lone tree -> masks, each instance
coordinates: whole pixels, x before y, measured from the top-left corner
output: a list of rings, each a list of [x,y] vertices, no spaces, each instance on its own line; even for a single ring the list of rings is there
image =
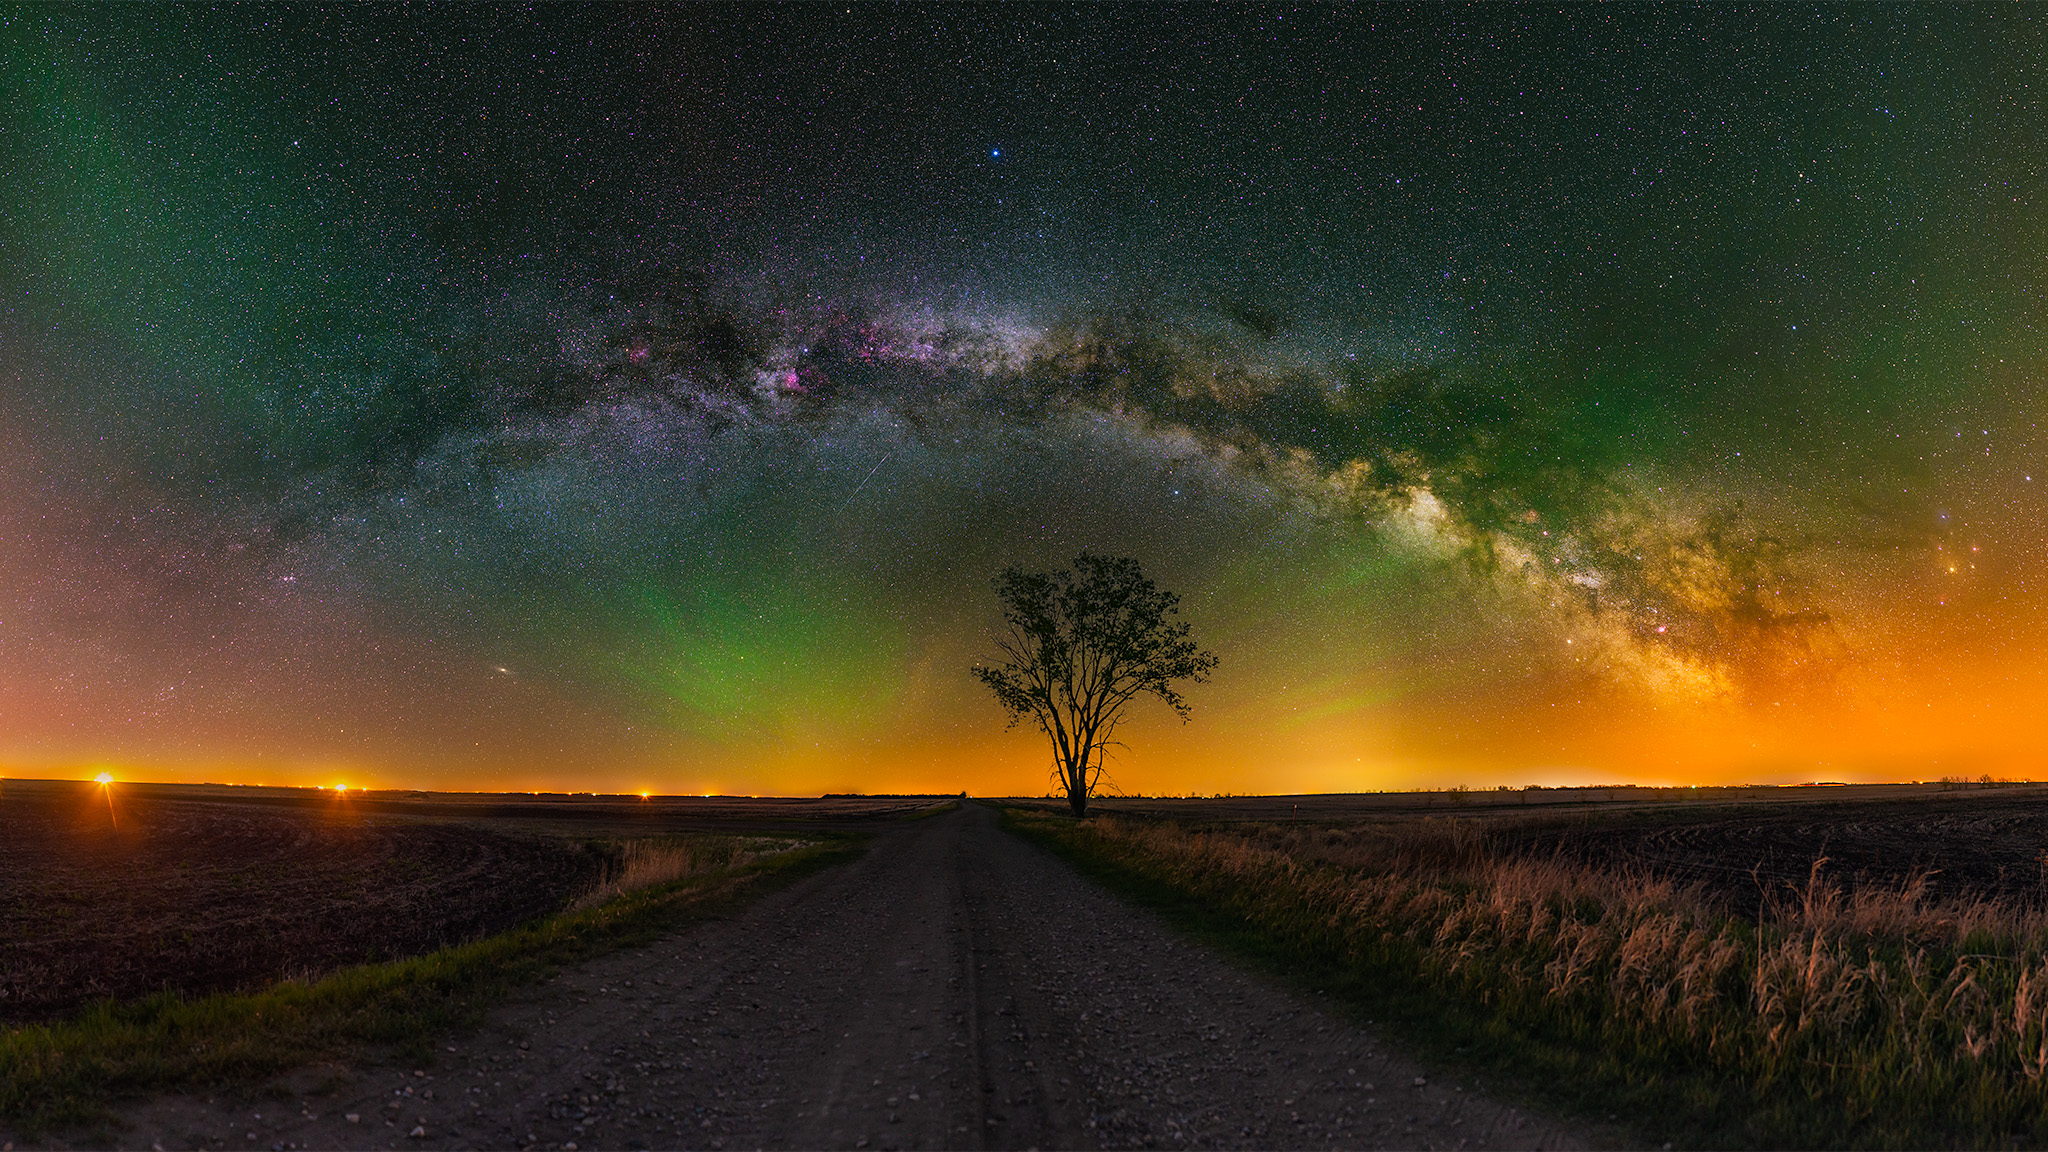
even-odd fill
[[[1007,711],[1011,727],[1028,714],[1052,742],[1055,768],[1075,817],[1085,817],[1088,801],[1103,775],[1104,753],[1128,703],[1145,692],[1158,696],[1186,721],[1190,710],[1173,685],[1177,680],[1205,681],[1218,659],[1189,640],[1189,625],[1176,621],[1178,596],[1157,589],[1134,559],[1083,554],[1076,558],[1073,572],[1028,573],[1010,566],[994,582],[1008,628],[996,641],[1003,660],[998,666],[979,665],[973,670]]]

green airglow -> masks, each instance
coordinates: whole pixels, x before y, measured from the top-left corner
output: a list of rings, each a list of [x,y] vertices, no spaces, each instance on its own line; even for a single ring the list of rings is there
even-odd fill
[[[879,730],[887,722],[901,685],[904,641],[898,625],[847,590],[822,579],[789,576],[739,582],[716,577],[677,587],[644,581],[620,588],[592,617],[604,622],[580,654],[592,677],[617,683],[637,696],[646,717],[684,736],[726,744],[832,738]]]

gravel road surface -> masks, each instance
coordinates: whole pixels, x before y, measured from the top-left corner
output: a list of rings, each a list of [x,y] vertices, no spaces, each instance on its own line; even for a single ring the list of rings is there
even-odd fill
[[[447,1041],[431,1068],[311,1068],[243,1101],[168,1096],[128,1110],[121,1147],[242,1149],[615,1148],[1563,1148],[1584,1146],[1588,1136],[1488,1098],[1391,1052],[1373,1033],[1270,981],[1244,973],[1086,881],[1053,855],[1000,830],[994,810],[966,803],[957,811],[884,829],[861,860],[811,876],[726,919],[582,965],[501,1005],[477,1032]]]

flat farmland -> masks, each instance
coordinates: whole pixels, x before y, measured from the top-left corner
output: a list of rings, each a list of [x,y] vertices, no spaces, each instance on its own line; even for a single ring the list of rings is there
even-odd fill
[[[1551,851],[1611,869],[1633,870],[1705,888],[1738,915],[1753,919],[1766,903],[1804,900],[1809,891],[1838,890],[1845,894],[1917,891],[1921,903],[1953,905],[1988,899],[2016,908],[2040,909],[2048,904],[2048,790],[2026,787],[1740,808],[1713,806],[1687,810],[1592,816],[1573,827],[1523,829],[1503,838],[1533,851]]]
[[[491,934],[562,909],[603,881],[619,860],[609,847],[627,839],[680,833],[854,828],[938,802],[930,798],[801,800],[322,792],[316,790],[9,780],[0,785],[0,1022],[15,1024],[64,1016],[94,999],[131,999],[167,990],[190,994],[246,989],[356,963],[405,957]]]
[[[1248,797],[1107,799],[1093,806],[1100,813],[1173,821],[1192,827],[1251,828],[1296,855],[1341,864],[1374,866],[1394,856],[1463,855],[1558,857],[1598,869],[1656,877],[1695,886],[1732,912],[1752,919],[1765,901],[1798,899],[1814,880],[1848,894],[1869,888],[1899,892],[1914,885],[1924,901],[1994,899],[2025,906],[2048,905],[2048,785],[1923,785],[1728,788],[1603,788]],[[1064,812],[1063,802],[1011,802],[1049,812]]]

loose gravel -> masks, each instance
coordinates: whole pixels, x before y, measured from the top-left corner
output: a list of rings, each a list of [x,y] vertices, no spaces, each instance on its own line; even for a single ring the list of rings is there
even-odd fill
[[[1087,881],[1050,853],[1002,831],[992,809],[965,803],[959,811],[886,829],[863,858],[773,893],[734,917],[578,966],[502,1005],[473,1033],[444,1041],[431,1066],[311,1068],[242,1099],[171,1096],[139,1104],[120,1117],[115,1147],[171,1149],[686,1148],[1570,1148],[1587,1146],[1590,1136],[1491,1097],[1395,1053],[1370,1030],[1303,995],[1242,971]]]

